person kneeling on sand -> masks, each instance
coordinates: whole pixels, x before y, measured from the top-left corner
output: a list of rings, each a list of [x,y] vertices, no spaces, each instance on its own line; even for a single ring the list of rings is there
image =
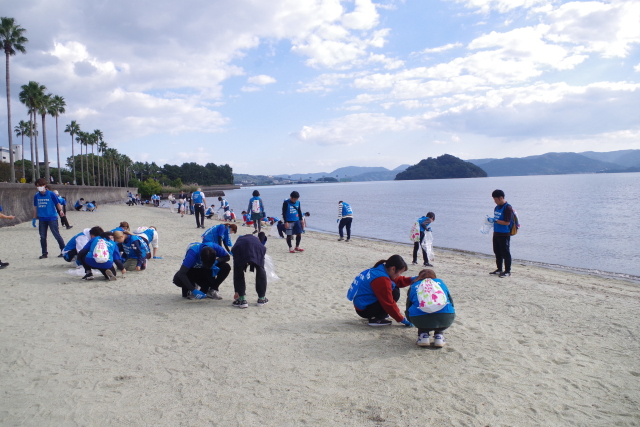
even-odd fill
[[[417,345],[426,347],[431,345],[430,336],[430,332],[434,331],[434,340],[433,345],[440,348],[445,346],[446,342],[444,336],[443,331],[452,325],[455,318],[455,310],[453,300],[445,283],[441,280],[436,278],[435,272],[430,269],[420,271],[426,273],[426,279],[413,282],[407,296],[406,309],[405,313],[407,317],[418,329],[418,336]]]
[[[143,238],[153,253],[152,259],[162,259],[162,257],[157,256],[159,237],[156,226],[145,227],[143,226],[137,228],[134,233],[136,235]]]
[[[218,290],[221,283],[225,280],[229,273],[231,268],[228,263],[230,256],[221,246],[211,243],[191,243],[188,248],[179,271],[174,275],[173,282],[175,285],[182,288],[182,294],[183,298],[192,299],[202,299],[206,297],[214,299],[222,299],[219,294]]]
[[[101,227],[93,227],[90,232],[93,237],[78,254],[78,258],[85,270],[85,275],[81,280],[93,280],[93,276],[92,269],[97,269],[103,274],[106,279],[111,281],[116,280],[116,271],[113,264],[115,264],[124,276],[126,271],[122,262],[119,251],[116,244],[112,239],[114,234],[110,232],[102,232]]]
[[[119,245],[121,251],[124,252],[126,261],[125,261],[124,266],[127,271],[140,271],[146,269],[146,264],[147,260],[150,256],[149,248],[146,242],[141,237],[133,235],[129,232],[116,231],[113,233],[115,242]]]
[[[387,260],[380,260],[373,267],[362,272],[353,281],[347,293],[347,298],[354,303],[354,307],[358,316],[368,319],[369,326],[385,326],[393,323],[386,318],[390,316],[396,321],[408,327],[413,327],[412,323],[402,315],[396,303],[400,296],[400,289],[409,286],[415,281],[427,278],[425,271],[421,271],[418,276],[410,278],[400,275],[407,270],[407,264],[400,255],[393,255]]]
[[[202,242],[205,243],[209,242],[214,243],[221,246],[224,246],[227,251],[230,252],[230,248],[233,244],[230,237],[230,233],[237,234],[237,225],[233,224],[221,224],[208,228],[202,235]]]
[[[266,296],[267,284],[267,277],[264,264],[265,260],[266,248],[264,244],[267,240],[265,235],[262,231],[257,238],[254,234],[239,236],[232,250],[234,258],[233,263],[234,275],[233,273],[234,289],[237,296],[232,306],[239,308],[248,308],[248,303],[245,297],[246,293],[245,272],[248,266],[251,272],[256,271],[256,282],[255,286],[258,297],[257,306],[262,306],[268,303]]]

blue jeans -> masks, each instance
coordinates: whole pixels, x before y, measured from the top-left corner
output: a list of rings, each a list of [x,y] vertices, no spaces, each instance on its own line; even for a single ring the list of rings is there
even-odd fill
[[[59,244],[60,250],[64,249],[65,245],[64,241],[59,232],[58,219],[54,220],[48,221],[39,220],[39,230],[41,247],[43,255],[47,255],[47,229],[50,229],[54,237]]]

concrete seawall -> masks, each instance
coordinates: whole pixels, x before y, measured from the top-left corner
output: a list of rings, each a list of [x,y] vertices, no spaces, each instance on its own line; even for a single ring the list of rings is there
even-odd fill
[[[31,220],[33,216],[33,197],[37,190],[33,184],[18,184],[0,183],[0,205],[3,209],[3,214],[16,216],[15,220],[0,219],[0,227],[15,225],[19,223]],[[126,202],[127,198],[127,190],[135,194],[137,192],[137,188],[118,187],[80,186],[66,185],[51,185],[52,190],[58,190],[60,195],[65,197],[67,201],[67,210],[73,209],[72,205],[80,198],[84,198],[87,201],[96,201],[97,205],[108,203]]]

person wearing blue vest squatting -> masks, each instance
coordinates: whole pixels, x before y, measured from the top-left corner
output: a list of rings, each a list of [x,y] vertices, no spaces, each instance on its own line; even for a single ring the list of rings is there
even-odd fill
[[[63,258],[68,262],[72,262],[76,257],[76,264],[81,266],[81,263],[77,260],[76,256],[85,246],[91,239],[98,236],[103,233],[103,229],[97,226],[90,229],[89,228],[85,229],[81,232],[72,237],[67,243],[63,249]],[[90,234],[93,232],[98,234]]]
[[[133,235],[129,232],[123,232],[117,231],[113,233],[115,242],[119,244],[121,250],[125,255],[125,261],[124,266],[127,271],[140,271],[146,269],[146,262],[148,258],[150,258],[149,248],[145,240],[138,236]]]
[[[206,211],[205,213],[205,217],[208,219],[212,219],[215,213],[215,205],[211,205]]]
[[[370,326],[386,326],[393,323],[386,317],[390,316],[398,322],[409,327],[414,327],[401,313],[396,303],[400,296],[400,289],[409,286],[415,281],[426,278],[426,274],[423,269],[416,277],[406,277],[401,274],[407,270],[407,264],[400,255],[393,255],[389,259],[378,261],[373,267],[362,272],[354,279],[347,293],[347,298],[353,302],[356,313],[361,317],[367,319]]]
[[[228,253],[219,245],[211,243],[191,243],[188,248],[186,254],[179,271],[174,275],[173,282],[175,285],[182,288],[182,297],[189,299],[203,299],[207,297],[218,300],[222,299],[219,294],[218,289],[220,284],[225,280],[229,273],[231,268],[228,264],[230,257]]]
[[[208,243],[206,242],[214,243],[221,246],[224,246],[227,251],[230,252],[230,249],[233,245],[232,241],[230,237],[230,233],[237,234],[237,225],[233,224],[222,224],[215,226],[211,227],[205,231],[202,236],[202,243]]]
[[[192,199],[194,206],[194,211],[196,219],[197,228],[205,228],[204,223],[206,200],[204,193],[201,190],[201,188],[197,188],[197,189],[192,195]]]
[[[418,265],[417,258],[418,250],[421,250],[423,259],[423,267],[433,267],[429,262],[428,257],[426,251],[422,247],[422,243],[424,239],[427,232],[431,232],[431,225],[435,220],[435,214],[432,212],[428,212],[425,216],[418,218],[417,222],[419,223],[420,227],[420,240],[414,243],[412,265]]]
[[[417,346],[426,347],[431,345],[430,331],[434,331],[434,347],[443,348],[446,343],[443,332],[452,325],[455,318],[454,302],[446,285],[441,279],[437,279],[434,271],[430,269],[425,269],[426,278],[413,283],[407,296],[406,309],[405,313],[409,321],[413,323],[418,329],[418,335]]]
[[[144,238],[148,246],[152,251],[152,259],[162,259],[162,257],[157,256],[157,252],[159,240],[159,237],[156,226],[145,227],[143,226],[137,228],[134,232],[134,234],[140,237]]]
[[[85,269],[85,275],[81,280],[93,280],[94,277],[91,269],[98,269],[106,279],[112,281],[117,280],[114,265],[121,271],[123,278],[126,270],[123,264],[117,244],[113,240],[113,232],[104,232],[97,236],[92,238],[78,254],[78,259]],[[94,227],[90,233],[94,234],[98,232],[95,229],[100,227]]]
[[[218,207],[218,211],[222,208],[224,213],[230,209],[229,203],[226,200],[221,197],[218,197],[218,201],[222,202],[221,203],[219,209]]]
[[[299,247],[301,240],[301,234],[303,233],[304,227],[302,220],[303,216],[300,205],[299,199],[300,195],[297,191],[293,191],[290,195],[289,199],[284,200],[282,208],[282,215],[284,219],[284,225],[288,248],[289,246],[289,253],[302,252],[305,250]],[[295,250],[292,246],[292,236],[296,235],[296,241]]]
[[[84,206],[84,200],[85,199],[81,198],[79,200],[78,199],[74,205],[75,210],[77,211],[81,211]]]
[[[351,226],[353,218],[353,211],[351,207],[348,203],[339,200],[338,207],[338,217],[337,221],[339,224],[339,237],[338,241],[344,240],[343,230],[346,226],[347,236],[346,242],[350,242],[351,230]]]
[[[58,198],[53,192],[46,189],[46,179],[40,177],[35,184],[38,191],[34,196],[34,203],[32,224],[35,229],[37,218],[39,221],[39,231],[42,254],[38,259],[44,259],[48,257],[47,246],[47,230],[50,229],[59,246],[61,253],[57,256],[62,257],[62,250],[66,246],[59,232],[58,215],[65,216]]]
[[[53,190],[54,193],[58,198],[62,207],[62,209],[65,215],[61,217],[61,224],[67,228],[65,229],[70,229],[74,226],[70,226],[68,220],[66,208],[67,203],[65,198],[59,195],[59,193],[57,190]]]
[[[130,226],[128,222],[124,221],[120,222],[119,226],[111,230],[111,232],[119,231],[123,232],[128,231],[130,231]]]
[[[267,277],[264,265],[266,250],[264,243],[266,243],[266,237],[264,233],[260,233],[261,240],[253,234],[249,234],[238,237],[236,242],[232,249],[233,255],[233,268],[234,272],[233,276],[234,288],[237,297],[233,303],[233,306],[239,308],[247,308],[245,274],[247,267],[249,267],[251,272],[256,271],[256,277],[255,287],[258,297],[257,306],[262,306],[268,303],[266,296],[267,284]]]
[[[262,201],[258,190],[254,190],[252,194],[253,196],[249,201],[247,212],[251,214],[251,221],[253,221],[254,229],[253,235],[261,231],[261,223],[263,218],[265,214],[264,206]]]
[[[494,227],[493,240],[493,249],[495,256],[497,269],[489,274],[494,275],[498,275],[500,278],[511,277],[511,270],[512,258],[510,252],[510,232],[514,216],[512,206],[505,201],[505,193],[501,190],[496,190],[492,192],[492,197],[495,203],[493,223]],[[503,269],[503,261],[504,263],[504,272]]]
[[[15,219],[15,216],[7,215],[1,212],[3,211],[1,204],[0,207],[0,219],[7,219],[11,220]],[[0,269],[7,268],[5,267],[9,266],[9,263],[3,263],[0,259]]]

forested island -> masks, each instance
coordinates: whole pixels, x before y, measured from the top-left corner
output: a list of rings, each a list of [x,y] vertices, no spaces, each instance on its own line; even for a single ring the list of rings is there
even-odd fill
[[[473,164],[456,157],[448,154],[445,154],[436,158],[430,157],[422,160],[417,164],[409,167],[404,171],[397,174],[395,180],[410,180],[433,179],[466,178],[487,177],[487,173],[481,168]]]

